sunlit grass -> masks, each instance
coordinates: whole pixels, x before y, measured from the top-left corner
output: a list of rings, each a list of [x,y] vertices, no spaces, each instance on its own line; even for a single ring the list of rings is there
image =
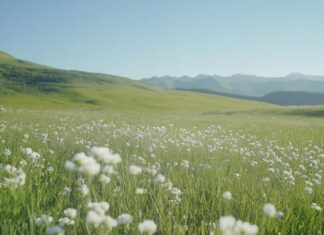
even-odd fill
[[[222,216],[229,215],[258,226],[260,234],[323,234],[323,212],[310,207],[313,202],[323,208],[323,182],[315,183],[316,173],[323,177],[324,130],[324,121],[320,118],[249,113],[238,114],[164,113],[129,113],[98,111],[27,110],[7,107],[0,115],[0,153],[2,166],[10,165],[23,169],[26,175],[26,184],[15,187],[2,185],[0,196],[0,234],[44,234],[47,227],[59,224],[59,219],[64,217],[63,211],[68,208],[75,208],[78,212],[74,225],[64,225],[65,234],[89,234],[104,233],[104,229],[97,230],[86,224],[88,201],[105,201],[111,204],[107,214],[114,218],[125,212],[133,216],[133,220],[129,226],[117,226],[109,234],[138,234],[138,224],[146,219],[153,220],[158,226],[157,234],[208,234],[212,232],[220,234],[218,221]],[[105,186],[100,181],[100,174],[92,177],[80,173],[67,171],[63,165],[78,152],[88,153],[91,146],[107,146],[122,157],[122,161],[115,168],[116,174],[111,175],[111,181]],[[175,187],[181,190],[180,201],[176,201],[175,197],[166,186],[153,184],[154,176],[145,170],[153,168],[160,174],[164,175]],[[264,203],[271,203],[284,214],[282,218],[270,218],[263,213]],[[50,215],[54,220],[48,225],[36,226],[35,220],[43,214]],[[78,180],[81,176],[91,192],[84,198],[79,190]],[[29,147],[41,156],[34,160],[21,151],[21,147]],[[143,173],[136,176],[129,174],[128,168],[131,164],[143,167]],[[304,193],[307,181],[311,182],[313,191],[310,195]],[[227,191],[231,192],[233,200],[223,199],[223,193]],[[142,195],[136,194],[136,188],[144,188],[147,192]],[[6,172],[0,171],[0,181],[2,184]],[[291,172],[294,181],[285,175],[284,171]],[[10,149],[11,155],[5,156],[5,149]],[[64,193],[64,188],[71,188],[71,193]],[[268,168],[273,168],[277,171],[273,174]],[[189,161],[188,167],[183,161]]]

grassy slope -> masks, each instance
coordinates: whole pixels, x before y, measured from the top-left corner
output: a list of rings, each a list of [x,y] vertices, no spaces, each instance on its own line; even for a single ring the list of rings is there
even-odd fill
[[[218,96],[181,91],[166,91],[161,89],[155,88],[124,78],[108,75],[60,70],[24,61],[18,60],[7,54],[0,52],[0,64],[2,71],[0,71],[0,104],[4,104],[28,107],[53,107],[57,106],[67,108],[71,107],[115,110],[126,111],[202,111],[225,110],[235,110],[258,109],[268,108],[273,106],[260,103],[240,100]]]
[[[34,63],[27,61],[17,59],[9,54],[2,51],[0,51],[0,63],[2,64],[6,64],[11,66],[20,67],[30,68],[37,69],[51,69],[51,67]]]

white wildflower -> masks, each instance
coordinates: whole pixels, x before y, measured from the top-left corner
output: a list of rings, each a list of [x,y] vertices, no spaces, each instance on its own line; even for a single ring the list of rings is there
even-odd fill
[[[57,225],[57,226],[50,227],[46,229],[46,234],[49,235],[64,235],[64,229],[60,226]]]
[[[129,224],[133,221],[133,217],[131,215],[127,214],[122,214],[117,217],[117,221],[118,225],[125,225]]]
[[[146,234],[150,235],[154,234],[157,230],[157,226],[154,221],[150,220],[144,220],[143,222],[139,223],[138,228],[139,232],[142,234],[146,233]]]
[[[164,176],[160,174],[159,174],[155,176],[153,180],[153,183],[157,184],[161,184],[165,182],[166,179],[165,176]]]
[[[136,188],[136,194],[141,195],[146,193],[146,190],[142,188]]]
[[[137,175],[142,173],[142,168],[138,166],[132,165],[131,165],[128,170],[129,174],[133,175]]]
[[[111,180],[111,178],[110,177],[105,175],[101,175],[99,181],[100,179],[100,183],[101,182],[104,184],[108,184]]]
[[[232,200],[233,199],[232,194],[231,192],[227,191],[223,193],[223,198],[227,200]]]
[[[94,157],[99,161],[104,162],[102,163],[114,165],[119,163],[120,161],[121,163],[121,159],[119,155],[120,154],[114,154],[109,148],[105,147],[92,147],[90,150],[89,155]]]
[[[278,214],[277,213],[276,209],[274,205],[270,203],[266,203],[263,208],[264,213],[268,216],[270,217],[274,217]]]

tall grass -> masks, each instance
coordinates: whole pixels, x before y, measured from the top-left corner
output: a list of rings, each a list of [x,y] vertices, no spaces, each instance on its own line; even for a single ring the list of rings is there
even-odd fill
[[[75,208],[78,212],[74,225],[62,226],[67,234],[89,234],[106,233],[103,229],[95,229],[86,223],[88,201],[106,201],[111,205],[107,213],[114,218],[123,213],[127,213],[133,216],[133,220],[129,226],[117,226],[108,234],[139,234],[137,225],[145,219],[153,220],[158,226],[157,234],[221,234],[217,221],[223,216],[229,215],[258,226],[260,234],[323,234],[323,212],[310,207],[313,202],[324,208],[323,185],[324,123],[323,119],[277,115],[271,117],[260,114],[204,115],[197,113],[178,114],[174,113],[114,113],[102,111],[90,111],[30,110],[8,108],[0,114],[0,153],[2,168],[0,172],[0,234],[44,234],[47,228],[58,224],[60,218],[64,217],[63,211],[68,208]],[[104,186],[100,181],[100,175],[90,177],[80,173],[67,171],[63,165],[78,152],[88,153],[92,146],[107,146],[122,157],[122,162],[115,167],[115,174],[111,175],[111,182]],[[10,176],[3,170],[7,164],[24,170],[26,177],[26,183],[15,187],[5,184],[4,178]],[[182,190],[178,200],[166,185],[153,184],[154,175],[149,172],[154,169],[172,183],[172,187]],[[263,211],[264,203],[271,203],[284,214],[281,218],[270,218]],[[55,219],[51,224],[36,226],[35,220],[43,214],[50,215]],[[81,176],[90,190],[89,196],[83,197],[79,190],[78,180]],[[143,167],[143,173],[136,176],[129,174],[128,168],[131,164]],[[33,159],[21,150],[28,147],[39,154],[40,158]],[[221,196],[227,191],[232,192],[233,200],[227,200]],[[135,193],[136,188],[144,188],[147,193],[140,195]],[[309,187],[314,191],[310,194],[305,194],[305,187]],[[6,157],[5,150],[10,149],[11,154]],[[71,188],[70,194],[63,188]]]

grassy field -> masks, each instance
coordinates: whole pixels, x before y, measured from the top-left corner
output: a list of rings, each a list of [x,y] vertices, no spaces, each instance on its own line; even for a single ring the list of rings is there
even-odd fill
[[[0,154],[1,158],[0,177],[0,234],[60,234],[93,234],[138,234],[145,231],[149,234],[155,232],[155,223],[157,227],[156,234],[257,234],[323,234],[324,187],[322,182],[324,158],[324,131],[323,108],[311,109],[269,109],[251,112],[252,107],[243,106],[244,111],[230,111],[240,109],[240,101],[237,106],[222,101],[219,106],[206,102],[202,108],[194,96],[190,109],[174,101],[159,99],[160,109],[168,105],[170,111],[177,109],[196,112],[158,112],[153,108],[151,112],[124,112],[130,105],[113,112],[106,110],[57,109],[17,108],[17,105],[5,107],[0,113]],[[178,100],[190,100],[189,93],[182,93]],[[123,97],[128,98],[126,93],[111,99],[112,104]],[[89,202],[108,202],[111,208],[104,204],[89,204]],[[103,148],[94,150],[93,146],[110,148],[113,153]],[[157,100],[142,105],[148,107]],[[87,156],[76,155],[83,151]],[[141,224],[145,220],[155,221]],[[113,98],[113,91],[107,92]],[[207,96],[200,96],[203,102]],[[247,222],[242,225],[239,220]]]

